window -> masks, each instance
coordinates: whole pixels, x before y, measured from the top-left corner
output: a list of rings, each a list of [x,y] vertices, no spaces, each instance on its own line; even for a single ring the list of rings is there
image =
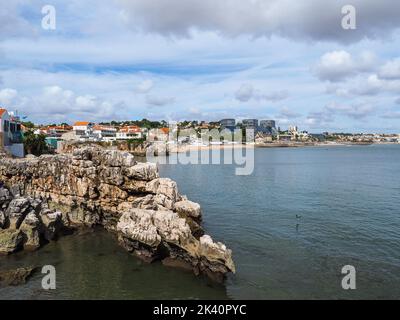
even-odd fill
[[[4,132],[8,132],[9,130],[9,122],[10,121],[6,120],[4,122]]]

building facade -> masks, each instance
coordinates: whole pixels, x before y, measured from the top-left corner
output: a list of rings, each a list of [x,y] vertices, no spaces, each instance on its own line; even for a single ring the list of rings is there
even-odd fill
[[[275,135],[277,133],[276,124],[275,120],[261,120],[260,123],[259,127],[259,131],[260,131],[263,133],[271,135]]]
[[[124,140],[135,139],[139,139],[143,138],[143,132],[141,128],[137,126],[127,126],[120,128],[120,129],[116,134],[117,141],[118,140]]]
[[[73,126],[73,131],[74,131],[76,136],[79,137],[90,136],[92,133],[93,128],[94,124],[90,122],[82,121],[77,121],[79,122],[75,122]]]
[[[258,119],[243,119],[242,122],[242,124],[244,128],[253,129],[257,129],[258,127]]]
[[[117,136],[117,130],[115,127],[109,126],[99,125],[95,125],[93,128],[92,132],[96,139],[104,141],[112,141],[117,139],[116,134]]]
[[[223,119],[219,121],[221,129],[227,129],[233,131],[235,130],[236,126],[236,120],[234,119]]]
[[[23,138],[21,128],[21,124],[18,117],[11,113],[9,113],[5,108],[0,108],[0,149],[6,150],[13,155],[17,157],[24,157],[24,153]]]

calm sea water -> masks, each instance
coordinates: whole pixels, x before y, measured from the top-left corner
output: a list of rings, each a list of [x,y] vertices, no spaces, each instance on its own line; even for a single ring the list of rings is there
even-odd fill
[[[41,274],[37,272],[25,286],[0,289],[0,298],[125,298],[168,298],[319,299],[400,298],[400,145],[376,145],[368,146],[255,149],[255,172],[250,176],[236,176],[233,165],[161,165],[161,175],[177,180],[181,193],[202,204],[205,230],[215,239],[226,243],[233,251],[238,274],[229,277],[225,286],[217,285],[203,278],[197,278],[191,274],[157,264],[145,265],[118,246],[113,236],[104,232],[87,233],[63,238],[32,254],[21,253],[0,259],[0,269],[16,266],[54,264],[57,270],[57,290],[48,293],[40,289]],[[357,272],[357,290],[344,291],[341,287],[341,270],[344,265],[353,265]]]

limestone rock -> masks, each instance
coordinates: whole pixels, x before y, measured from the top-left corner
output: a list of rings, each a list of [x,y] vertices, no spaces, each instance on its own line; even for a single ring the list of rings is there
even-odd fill
[[[12,270],[0,270],[0,286],[15,286],[20,285],[26,283],[27,279],[31,276],[35,268],[31,267],[27,267],[25,268],[19,268]]]
[[[5,228],[6,218],[4,211],[0,210],[0,228],[1,230],[4,226]]]
[[[106,150],[102,151],[99,158],[101,163],[105,166],[116,167],[126,166],[128,167],[132,166],[136,164],[136,161],[134,160],[134,156],[128,152],[123,152],[116,150]]]
[[[138,241],[147,245],[150,247],[156,247],[160,244],[161,240],[161,236],[158,234],[157,229],[153,222],[154,211],[149,210],[137,209],[132,209],[132,210],[123,214],[120,219],[117,225],[117,231],[121,232],[124,236],[132,240]]]
[[[9,221],[9,227],[13,229],[18,229],[25,217],[28,212],[30,205],[29,199],[25,198],[16,198],[11,201],[5,214]]]
[[[199,204],[188,200],[184,200],[175,203],[175,210],[179,213],[183,214],[196,219],[200,219],[201,217],[201,208]]]
[[[200,225],[201,215],[200,205],[179,194],[176,182],[167,178],[159,178],[157,165],[149,163],[137,163],[131,153],[114,150],[106,150],[92,144],[92,146],[74,149],[72,154],[62,154],[41,156],[36,158],[14,159],[6,157],[0,157],[0,204],[0,252],[7,253],[15,251],[23,245],[27,248],[36,248],[41,243],[55,239],[67,227],[74,228],[99,225],[117,232],[119,241],[128,251],[133,252],[148,262],[158,258],[171,266],[175,260],[177,265],[191,266],[195,273],[215,273],[220,277],[235,270],[230,250],[220,243],[214,243],[211,238],[202,236],[204,232]]]
[[[58,211],[54,212],[50,210],[46,210],[41,213],[41,218],[43,225],[43,234],[45,239],[49,241],[55,239],[63,227],[63,217],[62,213]]]
[[[235,273],[235,266],[232,259],[232,254],[231,250],[227,249],[225,245],[219,242],[213,242],[212,238],[208,235],[205,235],[200,238],[199,255],[202,257],[206,258],[207,261],[215,264],[208,265],[209,268],[214,267],[215,268],[214,272],[221,271],[216,268],[220,267],[221,261],[231,272]]]
[[[156,164],[150,163],[137,163],[136,165],[129,167],[125,169],[125,175],[129,178],[146,181],[150,181],[159,178]]]
[[[18,197],[20,196],[22,192],[21,191],[21,186],[17,184],[11,187],[9,191],[10,191],[11,195],[14,197]]]
[[[192,234],[192,232],[186,220],[179,217],[177,213],[172,211],[159,211],[138,209],[136,208],[122,214],[117,226],[117,231],[121,233],[122,237],[120,239],[121,244],[130,251],[137,251],[140,247],[139,256],[144,254],[146,258],[157,256],[165,260],[167,265],[172,265],[171,259],[167,259],[169,256],[176,260],[177,264],[186,266],[191,264],[193,268],[200,270],[206,273],[217,273],[222,277],[228,272],[235,272],[235,267],[232,259],[231,250],[227,249],[225,245],[213,242],[210,236],[202,236],[199,242]],[[142,243],[149,247],[146,251],[134,242]],[[160,253],[160,248],[164,248],[164,252]]]
[[[10,193],[7,188],[1,187],[0,190],[0,208],[1,206],[1,205],[7,201],[10,201],[12,198]]]
[[[121,212],[125,212],[132,208],[136,208],[150,210],[157,210],[157,205],[155,202],[154,197],[155,196],[150,194],[143,197],[140,197],[132,200],[132,202],[127,206],[119,208]]]
[[[168,178],[159,178],[151,181],[146,185],[146,190],[154,194],[162,194],[166,196],[174,202],[174,203],[180,199],[176,182]]]
[[[26,250],[30,250],[30,251],[38,249],[40,246],[40,241],[41,223],[34,211],[31,211],[25,218],[23,222],[20,227],[20,230],[24,233],[25,237],[24,242],[24,249]]]
[[[6,229],[4,230],[0,230],[0,255],[3,254],[9,254],[14,252],[21,248],[24,239],[24,235],[22,231],[20,230],[10,229]]]

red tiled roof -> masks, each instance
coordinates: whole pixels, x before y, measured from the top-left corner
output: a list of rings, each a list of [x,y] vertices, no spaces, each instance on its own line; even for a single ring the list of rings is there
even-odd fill
[[[160,129],[164,134],[168,134],[169,132],[169,128],[162,128]]]
[[[100,125],[96,125],[92,128],[95,130],[114,130],[115,128],[111,126],[104,126]]]
[[[7,113],[7,110],[2,108],[0,108],[0,118],[6,111]]]
[[[128,133],[140,133],[142,131],[140,127],[136,126],[124,126],[126,127],[122,127],[119,131],[119,132]]]
[[[86,126],[90,124],[90,122],[82,121],[78,121],[76,122],[75,122],[74,126]]]
[[[64,126],[49,126],[44,129],[48,130],[52,130],[50,129],[59,130],[70,130],[71,128],[70,126],[66,126],[62,125]]]

